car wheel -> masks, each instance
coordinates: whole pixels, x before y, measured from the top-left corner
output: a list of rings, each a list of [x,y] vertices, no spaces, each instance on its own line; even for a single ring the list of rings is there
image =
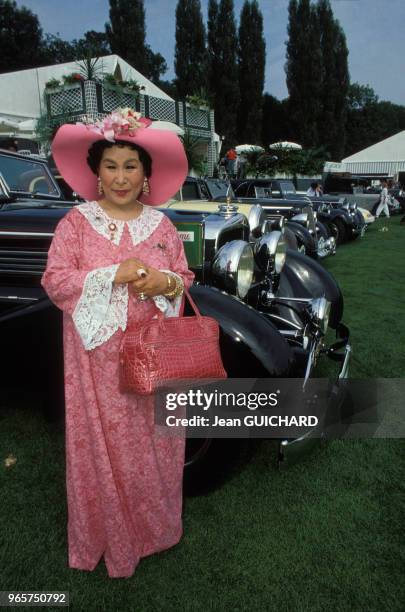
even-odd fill
[[[330,236],[334,237],[337,245],[343,244],[348,239],[346,227],[344,223],[341,219],[338,218],[328,224],[328,228]]]
[[[329,236],[327,228],[325,224],[319,221],[317,221],[316,224],[318,240],[322,237],[323,238],[326,240],[330,237]]]
[[[214,489],[224,483],[236,469],[246,463],[249,452],[249,439],[225,439],[207,438],[203,439],[189,438],[186,441],[185,467],[184,472],[183,483],[185,492],[189,495],[199,495]]]

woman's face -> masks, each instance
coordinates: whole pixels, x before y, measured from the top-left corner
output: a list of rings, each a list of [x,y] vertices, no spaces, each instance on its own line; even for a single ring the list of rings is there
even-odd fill
[[[99,169],[99,175],[104,193],[104,198],[116,206],[124,206],[135,202],[141,193],[143,186],[145,177],[144,170],[137,151],[125,146],[113,146],[110,148],[106,148],[103,153]]]

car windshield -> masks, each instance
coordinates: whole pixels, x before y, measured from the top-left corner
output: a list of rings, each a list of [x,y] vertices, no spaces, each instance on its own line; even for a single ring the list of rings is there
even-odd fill
[[[210,191],[211,197],[214,198],[227,196],[229,188],[229,194],[231,198],[235,197],[234,193],[230,184],[225,181],[215,180],[207,180],[206,183]]]
[[[287,182],[280,182],[280,186],[284,194],[295,194],[296,192],[295,188],[293,183],[289,181],[285,181]]]
[[[14,158],[13,156],[0,155],[0,171],[4,178],[11,192],[14,192],[55,196],[59,196],[59,192],[51,177],[43,164],[27,159]]]

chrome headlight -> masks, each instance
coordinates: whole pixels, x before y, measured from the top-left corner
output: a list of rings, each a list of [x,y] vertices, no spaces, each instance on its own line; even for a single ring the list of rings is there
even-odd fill
[[[349,204],[349,208],[351,212],[356,212],[357,208],[357,204],[356,202],[352,202]]]
[[[308,213],[306,212],[301,212],[292,216],[290,220],[295,222],[303,224],[307,224],[308,222]]]
[[[254,251],[255,261],[262,271],[280,274],[285,263],[287,247],[287,245],[284,239],[283,232],[279,231],[272,231],[272,232],[263,236],[257,240],[254,246]]]
[[[347,211],[348,213],[350,209],[350,206],[348,202],[344,202],[341,206],[341,208]]]
[[[237,296],[242,299],[246,296],[252,284],[254,267],[254,261],[252,248],[247,242],[240,240],[234,240],[221,247],[214,257],[212,265],[213,281],[216,287],[224,289],[229,293]]]
[[[263,224],[262,229],[262,235],[265,234],[269,233],[273,231],[282,231],[284,226],[285,226],[285,217],[281,216],[280,217],[270,218],[266,218],[266,219]]]
[[[321,298],[316,298],[310,301],[308,308],[310,314],[313,321],[319,328],[323,334],[326,334],[328,326],[329,319],[331,306],[331,302],[323,297],[319,297]]]
[[[263,232],[263,228],[266,222],[266,215],[261,205],[257,204],[251,207],[248,217],[249,227],[250,227],[250,231],[254,238],[257,238],[261,236]]]

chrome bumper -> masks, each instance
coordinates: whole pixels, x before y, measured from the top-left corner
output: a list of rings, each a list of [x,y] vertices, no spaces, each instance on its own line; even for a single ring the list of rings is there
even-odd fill
[[[279,441],[278,460],[278,465],[279,469],[284,469],[293,465],[299,461],[317,446],[321,443],[321,438],[317,437],[313,437],[313,433],[312,431],[299,438],[289,440],[285,439]]]
[[[318,257],[321,258],[327,257],[327,256],[336,254],[336,242],[334,237],[332,237],[325,239],[322,237],[318,239],[317,252]]]
[[[283,439],[279,441],[278,462],[279,469],[292,465],[298,461],[320,443],[322,436],[322,431],[318,427],[309,431],[304,435],[298,438],[292,439]],[[349,367],[352,348],[349,342],[349,331],[347,327],[340,323],[336,335],[339,340],[326,350],[326,353],[330,359],[341,363],[341,367],[336,380],[335,389],[332,393],[336,393],[336,400],[339,405],[343,400],[342,395],[345,391],[336,392],[339,388],[338,380],[348,379],[349,373]]]
[[[352,228],[352,235],[355,236],[363,237],[367,229],[367,223],[364,223],[364,224],[360,226],[356,226]]]

